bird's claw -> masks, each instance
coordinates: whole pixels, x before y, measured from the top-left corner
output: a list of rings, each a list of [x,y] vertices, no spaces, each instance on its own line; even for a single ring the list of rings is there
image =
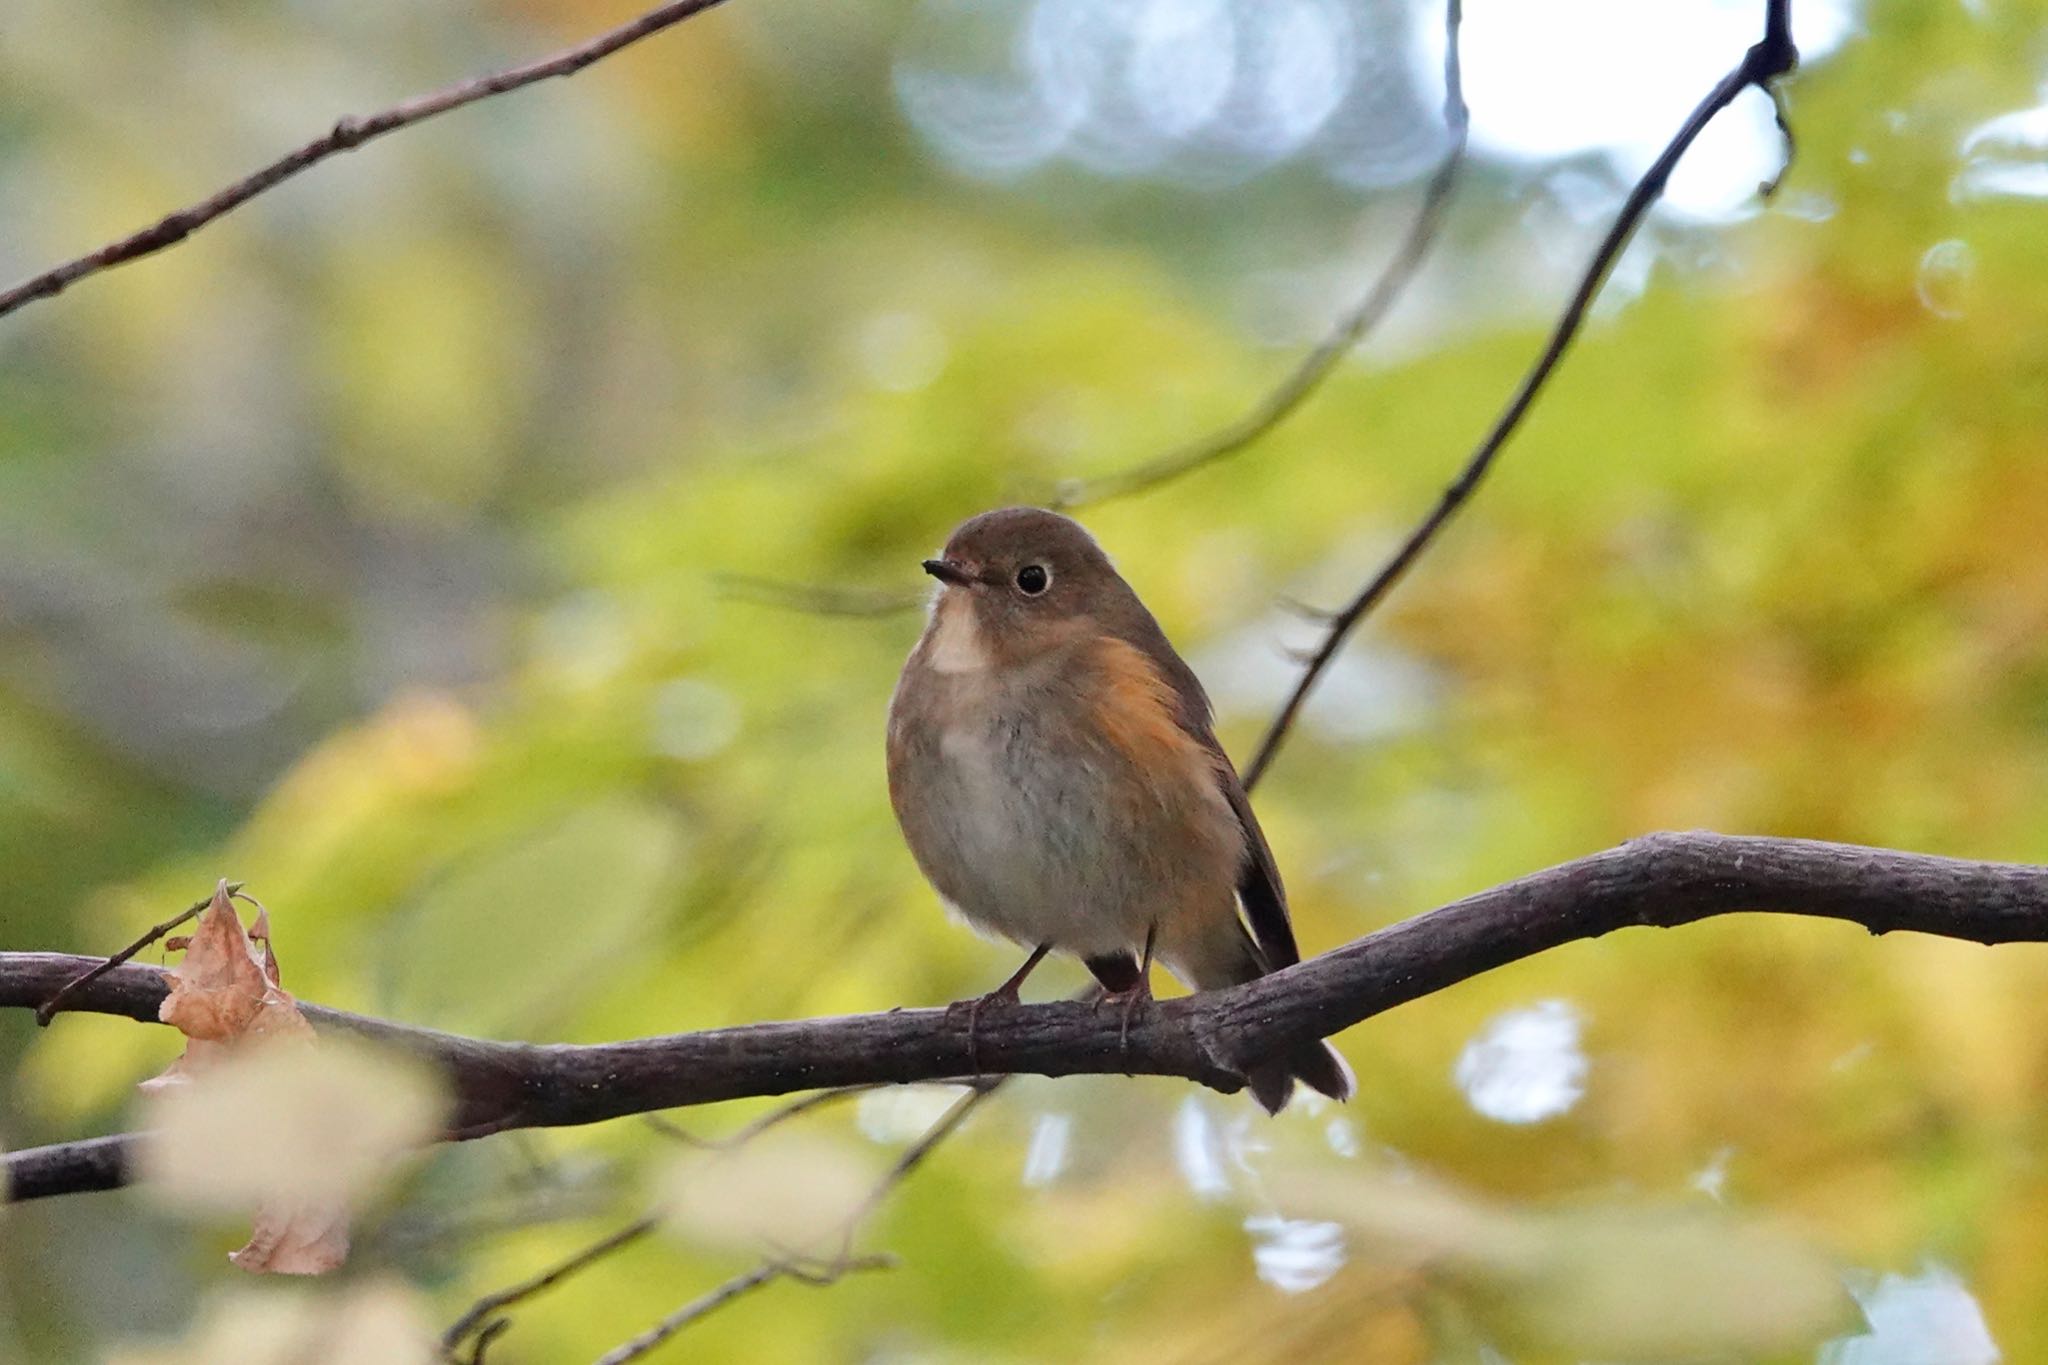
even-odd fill
[[[1104,995],[1095,1003],[1098,1009],[1106,1003],[1120,1006],[1119,1043],[1120,1054],[1128,1063],[1129,1049],[1129,1033],[1133,1019],[1144,1009],[1150,1006],[1154,999],[1148,977],[1141,976],[1138,982],[1125,990]]]
[[[967,1045],[970,1074],[977,1077],[981,1075],[978,1056],[978,1025],[981,1014],[987,1008],[1012,1008],[1020,1005],[1020,992],[1014,985],[1006,985],[979,997],[953,1002],[946,1007],[945,1014],[949,1023],[957,1023],[964,1017],[967,1030]]]

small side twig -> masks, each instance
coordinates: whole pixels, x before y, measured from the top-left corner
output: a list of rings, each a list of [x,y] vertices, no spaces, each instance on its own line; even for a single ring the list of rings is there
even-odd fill
[[[47,1027],[70,995],[131,959],[138,953],[204,912],[212,902],[212,896],[195,903],[174,917],[152,927],[136,940],[92,968],[67,981],[34,1011],[35,1022],[40,1027]],[[220,884],[223,893],[232,897],[240,894],[243,883],[223,880]]]
[[[1707,125],[1751,86],[1772,94],[1774,80],[1794,69],[1798,57],[1789,31],[1789,0],[1768,0],[1765,34],[1705,96],[1630,191],[1611,226],[1596,249],[1542,350],[1493,424],[1434,507],[1409,534],[1385,564],[1334,618],[1292,691],[1275,716],[1244,773],[1247,789],[1258,782],[1290,731],[1305,700],[1350,633],[1400,579],[1471,496],[1527,414],[1575,339],[1591,304],[1608,279],[1612,267],[1650,209],[1663,194],[1672,171]]]
[[[1282,424],[1319,390],[1344,359],[1392,309],[1416,276],[1442,230],[1453,192],[1466,160],[1470,119],[1462,88],[1460,41],[1463,0],[1447,0],[1444,116],[1451,141],[1397,250],[1361,299],[1339,319],[1312,351],[1246,412],[1218,430],[1127,469],[1095,478],[1065,480],[1056,487],[1047,505],[1068,510],[1144,491],[1239,453]]]
[[[484,1365],[487,1351],[500,1335],[510,1328],[512,1321],[508,1318],[497,1318],[486,1325],[477,1335],[465,1365]]]
[[[1067,511],[1148,490],[1247,449],[1286,421],[1321,388],[1345,357],[1389,314],[1417,275],[1442,230],[1455,187],[1465,165],[1469,141],[1469,113],[1463,93],[1461,66],[1462,0],[1447,0],[1444,117],[1451,141],[1398,248],[1363,296],[1338,320],[1312,350],[1245,412],[1220,428],[1124,470],[1094,478],[1061,480],[1044,498],[1046,506]],[[925,599],[922,592],[784,582],[744,575],[725,575],[719,582],[735,598],[813,616],[884,617],[913,609]]]
[[[804,1095],[757,1118],[728,1135],[718,1138],[704,1138],[692,1133],[659,1114],[643,1115],[645,1125],[667,1138],[698,1150],[725,1151],[736,1149],[780,1124],[809,1112],[881,1088],[877,1083],[839,1087]]]
[[[1000,1088],[1008,1077],[982,1079],[951,1106],[909,1147],[877,1182],[863,1201],[845,1221],[839,1258],[843,1260],[850,1254],[852,1240],[860,1228],[886,1198],[971,1116],[974,1111]]]
[[[441,1341],[445,1352],[453,1353],[470,1334],[481,1332],[478,1349],[480,1355],[483,1338],[494,1336],[509,1326],[509,1319],[497,1316],[502,1310],[553,1287],[581,1270],[639,1241],[658,1227],[661,1220],[651,1214],[628,1223],[533,1276],[480,1298],[445,1330]]]
[[[747,1294],[777,1280],[785,1278],[816,1287],[829,1286],[850,1273],[889,1268],[894,1262],[888,1257],[864,1257],[830,1263],[813,1270],[791,1260],[771,1260],[733,1278],[671,1313],[646,1331],[601,1356],[595,1365],[621,1365],[644,1356],[686,1327]]]
[[[814,1284],[828,1283],[853,1269],[881,1268],[884,1258],[854,1258],[851,1240],[881,1202],[1003,1082],[999,1077],[979,1082],[906,1149],[841,1225],[839,1251],[827,1260],[778,1255],[677,1310],[633,1341],[643,1353],[701,1316],[777,1278],[791,1278]],[[478,1333],[494,1335],[510,1325],[501,1311],[556,1286],[638,1241],[661,1225],[658,1211],[643,1216],[594,1241],[533,1276],[479,1298],[443,1332],[442,1350],[453,1359],[466,1338]],[[875,1089],[878,1085],[855,1085],[806,1094],[763,1115],[724,1139],[707,1140],[688,1133],[656,1115],[644,1116],[651,1127],[703,1150],[730,1150],[795,1117]]]
[[[929,1128],[899,1156],[840,1225],[837,1254],[823,1260],[783,1256],[764,1259],[762,1263],[673,1311],[650,1328],[601,1357],[596,1365],[619,1365],[641,1357],[683,1329],[743,1295],[783,1277],[816,1286],[829,1285],[853,1271],[887,1268],[894,1260],[885,1256],[856,1256],[851,1246],[861,1227],[896,1188],[930,1156],[1003,1082],[997,1077],[976,1084],[949,1107]]]

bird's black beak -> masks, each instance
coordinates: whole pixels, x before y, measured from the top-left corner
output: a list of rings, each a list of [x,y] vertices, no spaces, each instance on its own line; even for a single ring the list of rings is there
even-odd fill
[[[923,571],[944,583],[953,586],[967,586],[975,580],[961,565],[945,559],[928,559],[922,562]]]

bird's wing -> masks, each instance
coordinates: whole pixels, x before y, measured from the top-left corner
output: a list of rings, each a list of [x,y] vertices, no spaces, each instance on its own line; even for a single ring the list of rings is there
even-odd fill
[[[1273,855],[1239,776],[1213,731],[1211,704],[1197,676],[1173,648],[1153,618],[1140,605],[1138,617],[1125,625],[1126,638],[1150,657],[1170,682],[1179,702],[1175,716],[1182,729],[1213,755],[1218,779],[1245,836],[1245,856],[1238,873],[1237,889],[1252,936],[1269,971],[1292,965],[1300,960],[1283,886]]]
[[[1203,736],[1216,753],[1225,795],[1245,834],[1245,858],[1239,870],[1237,889],[1253,935],[1269,971],[1291,966],[1300,960],[1284,891],[1275,860],[1237,772],[1211,733]]]

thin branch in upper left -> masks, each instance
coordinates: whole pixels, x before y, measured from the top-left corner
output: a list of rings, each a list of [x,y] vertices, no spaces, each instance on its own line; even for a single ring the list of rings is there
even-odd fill
[[[204,198],[94,250],[51,267],[0,293],[0,317],[55,294],[81,279],[164,250],[282,182],[335,155],[443,113],[547,79],[572,75],[597,61],[717,5],[723,0],[672,0],[575,45],[521,65],[456,83],[365,116],[339,118],[327,132]]]

